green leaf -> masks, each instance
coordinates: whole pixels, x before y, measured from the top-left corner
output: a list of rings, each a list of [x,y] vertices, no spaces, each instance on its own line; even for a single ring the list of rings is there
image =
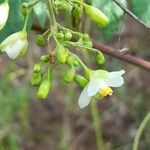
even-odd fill
[[[116,4],[112,1],[114,0],[92,0],[92,5],[98,8],[102,11],[103,11],[105,15],[109,18],[110,22],[107,26],[101,29],[107,39],[113,38],[112,37],[118,30],[120,24],[122,20],[124,15],[124,11]],[[126,0],[119,0],[119,1],[122,5],[126,6]]]
[[[138,19],[140,19],[147,24],[150,25],[150,14],[149,16],[150,12],[150,0],[132,0],[131,3],[131,9],[134,14],[138,17],[140,18]]]
[[[3,30],[0,31],[0,43],[7,37],[13,33],[17,32],[18,31],[22,30],[24,23],[24,18],[21,11],[21,6],[22,2],[25,2],[29,0],[9,0],[9,8],[10,6],[9,12],[9,16],[6,24]],[[30,17],[29,21],[30,19],[28,26],[28,28],[30,28],[32,23],[32,19]],[[1,3],[4,1],[0,0]]]
[[[38,4],[34,6],[34,12],[38,20],[39,24],[41,27],[43,29],[46,22],[47,16],[46,8],[44,3],[43,2],[39,2]]]

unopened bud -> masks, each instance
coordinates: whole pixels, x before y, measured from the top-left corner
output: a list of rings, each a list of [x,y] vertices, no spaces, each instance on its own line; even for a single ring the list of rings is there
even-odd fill
[[[64,77],[64,81],[67,83],[69,83],[73,81],[75,74],[75,69],[73,67],[71,68],[65,73]]]
[[[42,55],[40,58],[40,60],[44,63],[48,62],[50,59],[49,55]]]
[[[64,39],[69,41],[70,39],[71,41],[72,36],[71,32],[68,32],[68,30],[65,34]]]
[[[86,14],[88,15],[90,19],[99,25],[103,27],[104,27],[109,23],[109,19],[108,18],[102,11],[95,7],[85,4],[84,6]]]
[[[51,86],[50,80],[46,79],[41,83],[41,84],[38,91],[37,95],[39,99],[45,99],[48,95],[50,88],[50,84]]]
[[[85,77],[84,77],[80,75],[75,75],[74,79],[77,84],[82,88],[84,88],[87,84],[88,82]]]
[[[42,68],[42,65],[38,63],[39,64],[35,64],[34,67],[34,69],[33,69],[35,73],[37,73],[41,72]]]
[[[96,55],[96,60],[97,64],[101,64],[100,65],[104,63],[105,62],[105,58],[103,54],[100,52]]]
[[[36,38],[36,43],[38,46],[42,46],[45,45],[46,41],[42,35],[38,35]]]
[[[35,71],[32,75],[31,82],[32,85],[37,86],[41,83],[41,73],[35,73]]]
[[[58,43],[55,50],[56,50],[56,55],[58,62],[64,64],[66,62],[67,54],[68,56],[67,50],[64,46]]]

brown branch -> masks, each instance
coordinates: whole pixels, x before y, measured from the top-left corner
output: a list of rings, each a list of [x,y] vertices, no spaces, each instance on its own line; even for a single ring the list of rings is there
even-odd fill
[[[127,14],[136,21],[145,27],[145,28],[150,29],[150,26],[147,25],[142,21],[128,9],[117,1],[118,0],[113,0],[114,2],[115,3]]]
[[[108,46],[94,42],[94,47],[104,53],[112,56],[116,58],[127,62],[134,65],[142,68],[148,71],[150,71],[150,62],[147,61],[137,57],[133,56],[129,55],[131,54],[126,54],[122,52],[121,52],[118,50],[116,50]]]
[[[110,55],[116,58],[127,62],[134,65],[142,68],[148,71],[150,71],[150,62],[144,60],[140,58],[133,56],[129,55],[131,54],[126,54],[122,52],[118,51],[120,50],[115,50],[112,48],[108,46],[94,42],[92,43],[94,43],[94,47],[99,50],[106,54]],[[42,30],[39,26],[33,25],[32,29],[41,33],[42,32],[43,32],[47,30],[45,29]]]

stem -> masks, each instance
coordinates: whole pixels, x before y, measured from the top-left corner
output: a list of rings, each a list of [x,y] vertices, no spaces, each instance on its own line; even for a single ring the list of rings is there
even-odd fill
[[[150,26],[147,25],[142,21],[135,15],[129,10],[124,6],[116,0],[113,0],[122,10],[136,21],[142,25],[146,28],[150,29]]]
[[[91,109],[93,121],[93,124],[95,132],[96,141],[97,145],[97,150],[104,150],[104,145],[102,136],[101,129],[100,118],[97,106],[95,99],[93,99],[90,104],[91,104]]]
[[[33,0],[32,2],[26,3],[27,2],[23,3],[23,5],[24,7],[29,9],[29,8],[33,7],[42,0]]]
[[[26,31],[27,27],[28,21],[31,11],[32,10],[28,10],[27,16],[25,18],[25,22],[22,30],[25,31]]]
[[[88,70],[89,70],[87,66],[86,68],[86,66],[80,59],[77,55],[69,51],[69,53],[75,57],[83,68],[86,73]]]
[[[70,42],[68,42],[67,40],[66,44],[74,47],[79,48],[86,49],[97,53],[101,53],[100,50],[98,50],[94,48],[89,47],[82,45],[79,44],[81,43],[75,42],[77,43],[73,42],[68,41]]]
[[[47,4],[50,17],[50,26],[54,28],[54,32],[58,31],[57,30],[57,24],[54,12],[52,4],[52,0],[46,0],[46,2]],[[53,29],[52,28],[52,30],[53,30]]]
[[[150,112],[148,112],[146,116],[145,116],[138,129],[135,136],[133,146],[133,150],[137,150],[138,149],[139,141],[141,135],[145,127],[148,122],[149,120],[150,122]]]

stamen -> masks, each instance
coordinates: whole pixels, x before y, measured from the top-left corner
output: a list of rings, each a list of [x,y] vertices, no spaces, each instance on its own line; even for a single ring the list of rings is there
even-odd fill
[[[99,92],[103,97],[108,95],[112,95],[113,91],[110,87],[105,87],[105,88],[100,90]]]

